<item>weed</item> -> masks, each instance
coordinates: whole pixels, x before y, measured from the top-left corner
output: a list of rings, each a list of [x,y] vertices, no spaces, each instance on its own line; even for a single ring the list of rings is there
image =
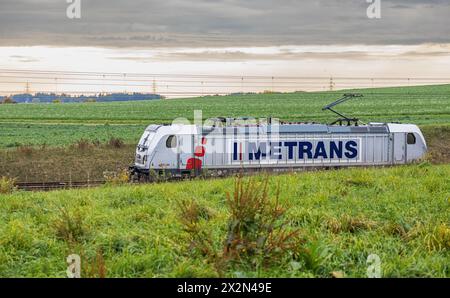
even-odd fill
[[[295,230],[289,231],[286,227],[286,222],[282,220],[285,210],[279,204],[279,187],[274,200],[269,197],[268,188],[268,175],[264,178],[263,182],[258,183],[253,179],[249,179],[246,184],[241,176],[236,179],[233,195],[226,193],[227,201],[227,205],[231,214],[229,221],[227,236],[224,249],[224,255],[231,260],[246,260],[252,259],[253,262],[259,259],[262,263],[256,265],[263,265],[265,266],[278,261],[284,256],[287,251],[295,251],[299,249],[299,230]]]
[[[189,227],[190,226],[198,223],[201,219],[208,220],[212,217],[212,211],[205,207],[200,205],[194,201],[183,200],[178,202],[179,210],[180,208],[181,214],[180,219],[185,227]]]
[[[89,140],[85,139],[81,139],[77,141],[74,145],[76,148],[83,151],[89,149],[91,146],[91,142],[90,144]]]
[[[32,147],[31,146],[23,145],[19,147],[18,146],[17,150],[19,153],[25,156],[30,156],[32,155],[34,151]]]
[[[123,169],[124,170],[116,171],[105,171],[103,174],[105,180],[107,185],[121,185],[126,184],[130,181],[129,173],[127,170]]]
[[[32,232],[28,225],[24,224],[21,220],[15,219],[17,220],[12,220],[6,224],[3,228],[2,233],[0,233],[0,247],[5,248],[7,247],[22,250],[31,249],[33,241]]]
[[[118,138],[113,137],[109,139],[108,144],[111,148],[122,148],[125,144],[123,140]]]
[[[101,249],[98,249],[94,258],[93,259],[89,259],[85,257],[84,258],[84,263],[82,260],[82,267],[81,269],[82,273],[82,277],[89,278],[105,278],[106,276],[106,269],[104,257],[103,253]]]
[[[400,238],[405,239],[407,238],[409,230],[412,228],[406,224],[400,223],[388,223],[388,224],[384,226],[384,231],[389,235],[399,236]]]
[[[60,216],[53,222],[53,226],[57,237],[63,240],[70,245],[70,244],[79,243],[83,237],[87,234],[87,230],[83,222],[83,217],[80,211],[77,209],[71,212],[65,208],[59,208]]]
[[[148,177],[150,181],[157,181],[159,178],[159,176],[154,169],[151,169],[150,168],[149,173]]]
[[[422,228],[420,233],[423,239],[424,244],[428,251],[433,251],[450,250],[450,228],[445,224],[440,224],[430,227],[426,228]]]
[[[257,269],[279,263],[292,255],[300,252],[301,241],[299,237],[299,230],[290,230],[286,229],[287,222],[283,221],[284,210],[279,204],[279,194],[278,190],[274,200],[269,197],[268,184],[268,175],[260,184],[254,179],[250,179],[245,183],[240,175],[235,182],[233,195],[226,191],[227,204],[230,214],[228,221],[228,229],[226,233],[222,251],[217,251],[216,246],[210,232],[205,231],[199,223],[201,218],[209,218],[208,213],[196,203],[183,201],[180,205],[181,213],[180,220],[185,230],[190,236],[190,247],[195,248],[213,264],[220,277],[228,269],[234,266]]]
[[[355,233],[362,230],[368,230],[373,228],[377,225],[376,222],[360,217],[355,217],[345,214],[338,219],[334,218],[329,219],[325,221],[325,227],[333,233],[337,234],[340,233],[347,232],[351,233]]]
[[[344,180],[344,184],[350,186],[365,187],[369,187],[373,186],[374,182],[373,177],[371,177],[369,173],[367,171],[363,171],[358,175],[354,175]]]
[[[0,194],[9,194],[15,191],[17,188],[15,184],[16,184],[16,179],[3,176],[4,177],[0,177]]]
[[[310,270],[315,273],[320,273],[321,269],[323,268],[325,263],[331,258],[332,254],[328,246],[319,241],[313,241],[304,245],[301,249],[299,255],[299,259],[302,260],[306,268],[306,269]]]

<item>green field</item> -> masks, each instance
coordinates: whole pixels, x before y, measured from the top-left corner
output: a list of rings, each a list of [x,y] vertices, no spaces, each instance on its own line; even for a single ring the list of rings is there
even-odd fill
[[[86,276],[129,277],[218,277],[217,268],[199,251],[194,249],[181,223],[179,200],[195,201],[201,210],[198,224],[218,251],[223,247],[229,222],[229,211],[226,207],[226,192],[233,192],[233,178],[209,181],[195,181],[134,186],[108,186],[92,189],[34,193],[22,192],[0,196],[0,277],[65,277],[67,265],[64,259],[73,252],[82,255],[82,266]],[[284,251],[267,266],[252,257],[223,266],[222,275],[232,277],[330,277],[333,271],[347,277],[365,277],[367,268],[366,259],[371,253],[380,256],[382,277],[450,277],[450,166],[422,164],[392,168],[372,169],[348,169],[336,171],[310,172],[272,176],[269,183],[269,194],[273,198],[278,187],[280,191],[279,202],[285,209],[286,230],[297,230],[302,240],[295,249],[303,253],[297,255]],[[85,268],[102,268],[97,271]]]
[[[36,104],[0,105],[0,148],[42,144],[53,145],[67,145],[83,138],[103,141],[113,136],[121,138],[128,143],[136,143],[146,125],[153,123],[170,123],[177,117],[193,118],[194,110],[202,110],[204,118],[220,116],[232,117],[247,116],[261,118],[270,116],[291,121],[309,121],[324,122],[334,120],[334,114],[320,110],[325,105],[337,99],[347,92],[361,93],[365,96],[344,104],[337,110],[359,117],[363,121],[373,121],[413,123],[421,125],[450,123],[450,85],[440,85],[436,86],[402,87],[311,93],[302,92],[281,94],[262,94],[220,97],[212,96],[190,99],[179,99],[142,102],[93,103],[67,104]]]
[[[110,185],[89,189],[46,192],[30,192],[14,191],[10,194],[0,194],[0,277],[66,277],[66,256],[75,253],[81,255],[84,277],[328,277],[333,276],[366,277],[368,255],[373,254],[380,256],[382,273],[386,277],[450,277],[450,115],[450,84],[441,86],[353,90],[365,96],[345,104],[338,110],[359,117],[364,121],[395,121],[419,124],[425,135],[429,149],[428,157],[419,164],[388,168],[349,169],[295,173],[269,177],[269,192],[271,199],[280,190],[279,203],[287,211],[277,226],[285,222],[284,231],[297,233],[289,247],[280,244],[268,254],[250,254],[248,250],[239,250],[238,259],[221,258],[232,220],[225,195],[234,191],[234,178],[139,185]],[[277,117],[284,120],[324,122],[334,120],[333,115],[320,111],[323,106],[340,97],[344,92],[337,92],[252,95],[119,103],[0,105],[0,176],[14,177],[23,182],[102,180],[105,171],[121,172],[133,161],[134,145],[145,126],[151,123],[169,123],[176,117],[193,118],[193,110],[202,110],[204,118],[223,116]],[[194,237],[185,224],[187,218],[194,218],[199,237]],[[7,180],[0,180],[0,192],[9,190]],[[114,137],[123,139],[126,144],[107,142]],[[259,217],[253,217],[248,224],[253,229]],[[193,208],[182,211],[180,202]],[[255,176],[256,181],[264,180],[262,176]]]

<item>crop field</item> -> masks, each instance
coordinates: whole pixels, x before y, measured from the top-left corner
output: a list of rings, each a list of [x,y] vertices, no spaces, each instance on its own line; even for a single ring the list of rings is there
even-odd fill
[[[0,105],[0,273],[0,277],[66,277],[67,255],[78,254],[82,258],[82,277],[367,277],[367,256],[376,254],[379,258],[383,277],[450,277],[450,110],[450,85],[437,86],[373,89],[316,93],[266,94],[137,102],[107,103]],[[283,120],[324,122],[333,120],[335,116],[320,109],[346,92],[364,93],[364,97],[344,104],[338,110],[366,121],[394,121],[419,124],[428,143],[429,153],[424,161],[408,166],[315,171],[267,176],[259,175],[243,178],[259,187],[243,195],[245,200],[232,201],[239,193],[235,178],[134,185],[121,180],[111,181],[102,187],[44,192],[28,192],[16,190],[1,176],[14,177],[20,182],[101,180],[106,172],[119,173],[133,161],[134,146],[146,125],[153,123],[169,123],[176,117],[193,118],[193,110],[202,110],[204,118],[223,116],[277,117]],[[234,245],[236,221],[248,224],[248,231],[239,233],[244,247]],[[260,215],[252,216],[251,196],[264,202]],[[267,197],[258,191],[264,188],[264,181],[268,181]],[[266,224],[273,221],[275,229]]]
[[[35,123],[31,124],[23,123],[0,123],[0,149],[9,148],[16,148],[22,146],[30,146],[45,145],[53,147],[60,147],[73,144],[80,140],[86,140],[104,143],[112,138],[119,138],[125,142],[131,144],[136,144],[146,125],[114,124],[99,124],[101,125],[91,124],[87,125],[81,124],[69,124],[61,123],[45,124]]]
[[[207,257],[210,253],[196,249],[197,238],[192,238],[183,222],[187,214],[195,219],[195,227],[201,231],[211,245],[210,250],[222,251],[230,222],[230,210],[227,206],[227,194],[235,191],[233,178],[206,181],[192,181],[151,185],[106,186],[92,189],[46,192],[17,192],[7,195],[0,195],[0,277],[64,277],[67,266],[65,261],[68,254],[77,253],[82,257],[82,271],[84,277],[213,277],[218,276],[243,277],[328,277],[332,275],[348,277],[366,277],[367,261],[369,254],[377,254],[381,261],[381,271],[383,277],[450,277],[450,165],[417,165],[378,169],[352,169],[285,174],[269,177],[268,192],[271,201],[279,190],[279,205],[285,209],[283,222],[285,231],[296,231],[298,242],[280,254],[274,252],[268,260],[261,260],[258,255],[249,255],[231,262],[218,263]],[[180,202],[195,202],[195,207],[188,213],[183,213]],[[252,180],[263,181],[263,176],[255,176]]]
[[[170,123],[177,117],[193,118],[194,110],[202,110],[204,118],[223,116],[229,117],[250,116],[260,118],[271,116],[288,121],[309,121],[324,122],[334,120],[334,115],[321,110],[323,106],[337,99],[347,92],[362,93],[365,97],[353,100],[340,106],[338,110],[353,116],[359,117],[362,121],[373,121],[413,123],[421,125],[434,124],[450,124],[450,85],[439,85],[437,86],[402,87],[324,92],[273,94],[236,95],[223,97],[211,96],[189,99],[157,100],[145,102],[89,103],[69,104],[36,104],[0,105],[0,148],[16,147],[22,145],[65,145],[73,143],[83,138],[102,141],[114,137],[120,138],[129,143],[135,143],[146,126],[155,123]]]

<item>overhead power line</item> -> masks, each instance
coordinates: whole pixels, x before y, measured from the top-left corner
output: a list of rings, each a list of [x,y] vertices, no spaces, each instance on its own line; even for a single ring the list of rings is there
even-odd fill
[[[419,85],[434,85],[450,83],[450,78],[412,77],[352,77],[284,76],[261,76],[186,74],[130,73],[56,71],[8,69],[0,69],[0,94],[35,93],[95,94],[116,93],[158,93],[165,96],[187,97],[219,94],[267,92],[268,93],[306,91],[332,91],[342,89],[351,89],[410,86]],[[447,92],[438,95],[448,96]],[[6,91],[6,89],[15,91]]]
[[[329,80],[330,76],[274,76],[252,75],[245,76],[229,75],[221,74],[223,75],[203,74],[190,74],[176,73],[172,74],[152,73],[128,73],[106,72],[86,72],[64,71],[55,71],[33,70],[20,70],[0,69],[0,73],[17,73],[22,74],[26,73],[39,74],[50,74],[54,76],[55,74],[71,76],[72,75],[95,76],[117,76],[122,77],[125,75],[128,77],[147,77],[151,78],[156,77],[168,77],[201,78],[220,78],[249,79],[253,78],[258,79],[264,78],[270,81],[273,79],[294,79],[298,80],[313,79],[318,79]],[[425,80],[434,81],[439,80],[450,81],[450,78],[434,77],[349,77],[344,76],[340,77],[334,77],[335,79],[344,80],[403,80],[407,82],[409,80]]]

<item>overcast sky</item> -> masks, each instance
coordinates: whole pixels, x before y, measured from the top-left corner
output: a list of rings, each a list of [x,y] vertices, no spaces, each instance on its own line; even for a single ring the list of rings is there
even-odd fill
[[[257,46],[325,44],[402,44],[445,43],[450,42],[450,0],[382,0],[381,19],[368,19],[366,11],[369,4],[364,0],[188,0],[135,0],[131,1],[117,0],[81,0],[81,19],[70,20],[66,16],[66,9],[68,5],[65,0],[0,0],[0,28],[1,46],[44,45],[126,47],[148,47],[163,46],[186,47]]]
[[[81,0],[81,19],[70,19],[66,16],[67,0],[0,0],[0,69],[12,69],[112,72],[167,73],[286,76],[310,76],[419,77],[450,78],[450,0],[381,0],[381,19],[369,19],[366,12],[370,4],[365,0],[132,0]],[[10,84],[4,74],[0,80],[0,93],[9,90],[23,90],[29,80],[21,77],[20,83]],[[34,91],[39,86],[30,83]],[[59,86],[59,91],[69,87]]]

